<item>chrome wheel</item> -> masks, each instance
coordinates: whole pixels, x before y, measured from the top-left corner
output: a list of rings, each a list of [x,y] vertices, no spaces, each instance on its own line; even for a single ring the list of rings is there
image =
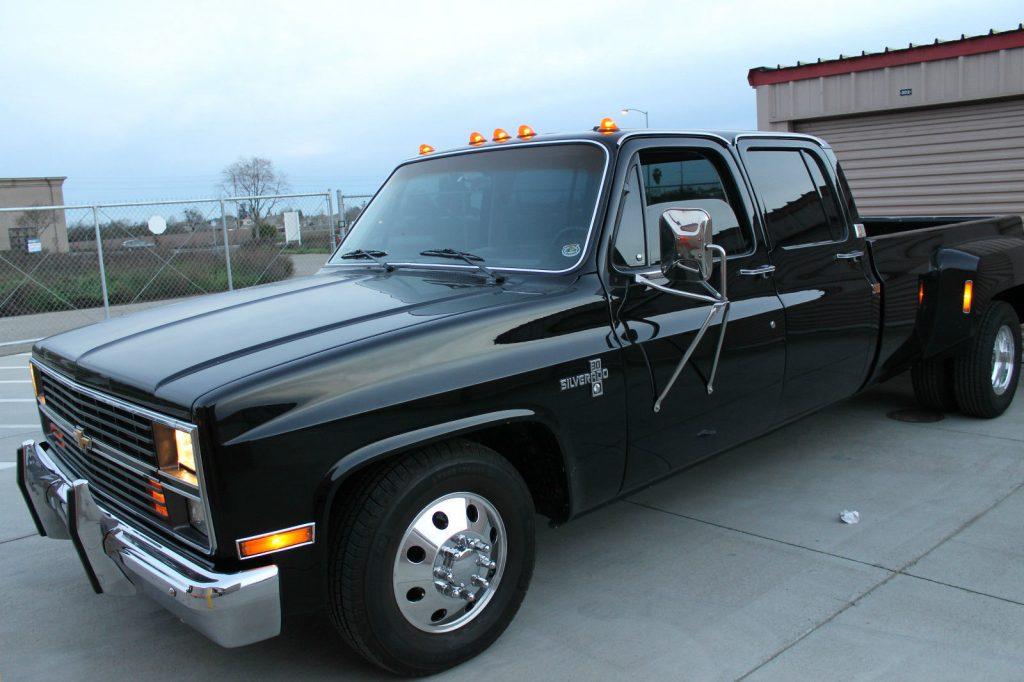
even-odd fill
[[[483,497],[472,493],[456,492],[442,497],[432,502],[419,512],[404,533],[394,562],[393,577],[394,594],[400,611],[409,623],[421,630],[433,633],[449,632],[464,626],[482,612],[498,587],[507,559],[507,541],[504,524],[495,507]]]
[[[996,395],[1003,395],[1009,387],[1014,371],[1016,360],[1016,352],[1014,338],[1011,330],[1008,326],[1004,325],[998,329],[993,347],[991,377],[992,388]]]

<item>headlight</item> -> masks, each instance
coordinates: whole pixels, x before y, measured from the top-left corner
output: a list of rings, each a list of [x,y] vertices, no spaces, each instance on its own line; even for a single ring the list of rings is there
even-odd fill
[[[178,429],[174,429],[175,442],[177,457],[177,465],[186,470],[194,475],[196,472],[192,434]]]
[[[198,480],[196,474],[194,433],[174,428],[158,423],[154,423],[153,428],[158,458],[158,465],[164,471],[194,486],[198,486]]]

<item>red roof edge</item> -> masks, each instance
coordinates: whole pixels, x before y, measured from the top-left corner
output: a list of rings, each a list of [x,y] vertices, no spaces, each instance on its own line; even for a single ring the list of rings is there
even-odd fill
[[[774,69],[766,67],[754,67],[748,73],[748,83],[753,87],[883,68],[959,57],[1020,47],[1024,47],[1024,30],[1017,29],[1009,31],[945,42],[917,46],[884,52]]]

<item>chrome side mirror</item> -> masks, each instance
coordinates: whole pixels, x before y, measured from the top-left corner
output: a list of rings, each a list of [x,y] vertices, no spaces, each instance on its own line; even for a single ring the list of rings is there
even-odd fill
[[[694,208],[680,209],[676,208],[663,211],[659,221],[659,229],[662,273],[667,277],[671,276],[671,271],[677,268],[683,271],[687,279],[702,281],[708,281],[712,273],[713,259],[709,248],[712,244],[712,218],[706,210]]]

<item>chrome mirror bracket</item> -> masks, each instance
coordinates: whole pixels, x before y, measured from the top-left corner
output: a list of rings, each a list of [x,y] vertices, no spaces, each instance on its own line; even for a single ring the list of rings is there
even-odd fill
[[[711,244],[706,247],[717,255],[720,266],[720,292],[705,282],[705,288],[709,291],[708,295],[674,289],[651,281],[645,274],[639,273],[634,276],[634,281],[638,284],[650,287],[663,293],[711,304],[711,308],[675,369],[670,379],[655,401],[653,408],[654,413],[659,413],[663,402],[718,314],[721,313],[721,324],[712,363],[712,367],[705,384],[707,395],[712,394],[729,317],[730,302],[727,296],[727,253],[720,245]]]

